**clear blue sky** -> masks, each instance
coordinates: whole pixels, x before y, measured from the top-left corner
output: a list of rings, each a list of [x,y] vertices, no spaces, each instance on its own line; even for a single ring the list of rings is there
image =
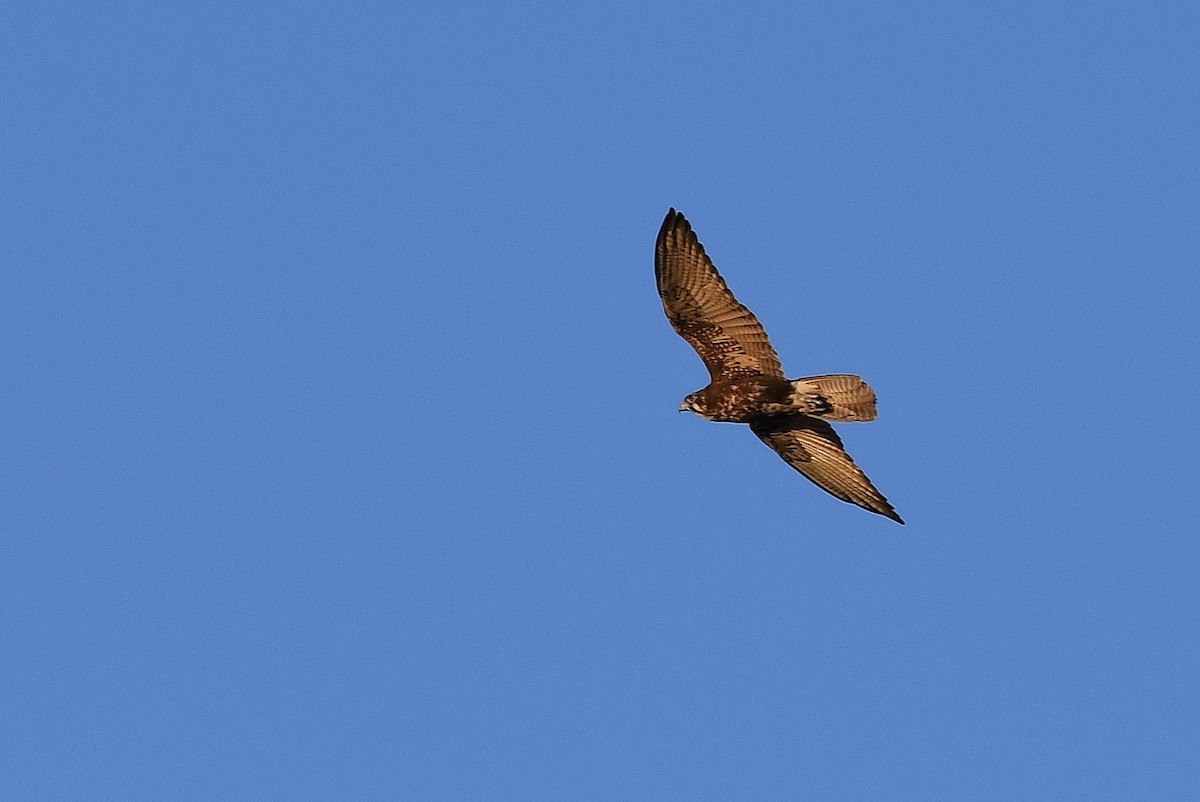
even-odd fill
[[[6,799],[1196,799],[1200,794],[1199,424],[1200,18],[1193,3],[844,4],[348,4],[19,4],[0,24],[0,333],[0,688],[1,796]],[[850,451],[909,523],[904,528],[820,493],[742,428],[676,414],[682,397],[708,381],[702,363],[666,323],[653,285],[653,239],[669,205],[685,211],[734,291],[765,323],[790,375],[860,372],[879,392],[880,420],[840,427]]]

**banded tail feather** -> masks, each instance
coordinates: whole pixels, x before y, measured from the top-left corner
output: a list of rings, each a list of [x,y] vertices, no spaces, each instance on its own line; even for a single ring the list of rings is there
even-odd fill
[[[794,402],[799,410],[815,417],[836,421],[871,421],[877,418],[876,396],[871,387],[857,375],[847,374],[830,374],[792,380]]]

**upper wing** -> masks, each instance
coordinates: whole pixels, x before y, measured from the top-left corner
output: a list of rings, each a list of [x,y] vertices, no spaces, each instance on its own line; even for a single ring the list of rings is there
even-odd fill
[[[667,214],[656,242],[655,265],[658,288],[666,314],[674,328],[700,355],[714,380],[742,376],[766,375],[784,378],[780,361],[760,323],[748,309],[737,301],[718,272],[684,216],[672,208]]]
[[[878,491],[845,450],[839,437],[828,423],[805,415],[790,415],[781,417],[761,419],[749,424],[755,434],[792,466],[821,488],[838,498],[889,518],[899,523],[905,523],[884,496]]]

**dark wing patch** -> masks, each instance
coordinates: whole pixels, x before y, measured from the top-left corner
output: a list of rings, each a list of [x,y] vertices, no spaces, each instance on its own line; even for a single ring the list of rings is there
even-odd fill
[[[714,381],[746,376],[766,375],[784,379],[780,361],[762,326],[751,311],[737,301],[718,272],[684,216],[672,208],[667,214],[656,242],[655,265],[658,288],[666,314],[673,327],[698,353],[706,365]]]
[[[889,518],[899,523],[905,523],[887,500],[873,485],[844,449],[839,436],[828,423],[805,415],[790,415],[763,419],[751,423],[750,427],[759,438],[782,457],[785,461],[821,488],[838,498]]]

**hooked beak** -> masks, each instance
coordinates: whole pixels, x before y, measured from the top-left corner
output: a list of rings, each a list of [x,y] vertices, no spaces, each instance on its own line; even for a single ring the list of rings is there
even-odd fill
[[[690,410],[686,402],[685,402],[679,407],[678,412],[682,413],[690,411]]]

